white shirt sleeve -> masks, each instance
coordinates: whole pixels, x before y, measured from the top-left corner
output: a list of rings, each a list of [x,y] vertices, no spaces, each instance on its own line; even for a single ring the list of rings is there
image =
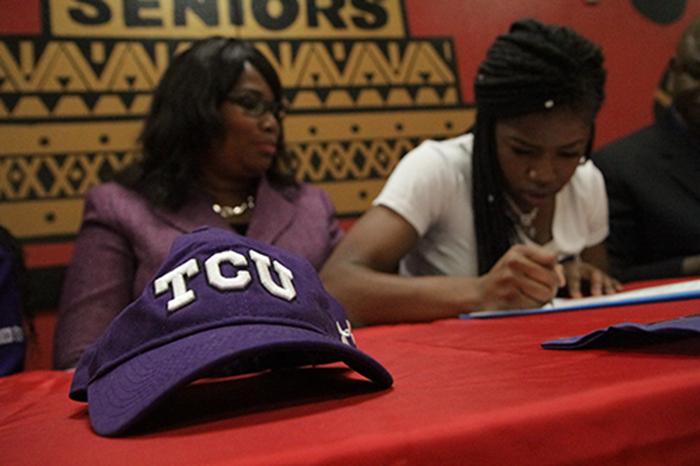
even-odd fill
[[[462,175],[451,169],[440,149],[440,143],[429,139],[403,157],[390,176],[378,197],[373,201],[373,205],[381,205],[389,208],[401,216],[414,227],[420,236],[424,236],[431,224],[436,223],[445,210],[450,198],[450,192],[454,191]]]

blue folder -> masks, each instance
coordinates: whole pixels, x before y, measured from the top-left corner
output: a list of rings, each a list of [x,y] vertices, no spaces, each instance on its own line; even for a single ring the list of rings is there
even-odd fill
[[[544,342],[541,346],[546,349],[576,349],[631,346],[638,346],[651,343],[666,342],[674,340],[700,337],[700,315],[689,316],[646,324],[625,322],[597,330],[584,335],[562,338]]]

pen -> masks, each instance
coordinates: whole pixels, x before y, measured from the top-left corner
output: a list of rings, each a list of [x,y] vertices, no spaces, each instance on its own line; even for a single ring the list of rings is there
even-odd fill
[[[564,264],[578,259],[578,256],[575,254],[571,254],[559,253],[557,256],[557,264]],[[553,297],[542,307],[553,307],[555,303],[554,302],[556,295]],[[562,273],[561,278],[565,287],[566,282],[565,278],[562,272],[558,273]]]
[[[557,261],[559,264],[563,264],[577,259],[577,255],[573,254],[564,254],[560,253],[557,257]]]

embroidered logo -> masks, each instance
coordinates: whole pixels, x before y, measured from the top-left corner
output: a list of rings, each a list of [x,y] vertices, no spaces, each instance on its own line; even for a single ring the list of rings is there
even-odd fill
[[[212,255],[204,261],[204,269],[208,285],[223,292],[244,290],[253,280],[252,274],[244,268],[248,267],[248,260],[244,255],[232,250],[223,250]],[[172,313],[196,300],[195,290],[188,288],[186,280],[198,275],[201,269],[196,258],[192,258],[157,278],[154,282],[154,294],[158,296],[170,290],[173,296],[167,303],[168,312]],[[293,272],[279,262],[251,248],[248,252],[249,259],[253,262],[263,288],[270,294],[278,298],[291,301],[296,297],[296,291],[293,284]],[[236,271],[235,276],[226,276],[222,273],[221,266],[225,263],[232,265]],[[271,268],[275,273],[279,284],[272,278]]]
[[[342,343],[349,345],[356,345],[354,337],[352,333],[351,323],[347,319],[345,321],[347,328],[343,328],[340,323],[341,322],[336,321],[336,327],[341,339]]]
[[[5,345],[15,343],[20,343],[24,341],[24,334],[23,329],[19,326],[0,327],[0,345]]]

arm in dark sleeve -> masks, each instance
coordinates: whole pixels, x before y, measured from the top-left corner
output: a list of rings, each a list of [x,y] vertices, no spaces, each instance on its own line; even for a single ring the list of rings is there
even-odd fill
[[[682,267],[683,257],[679,258],[673,258],[660,261],[628,266],[624,269],[620,275],[620,280],[624,282],[662,278],[679,277],[683,275]]]
[[[634,257],[638,257],[638,252],[640,248],[640,242],[637,233],[638,228],[637,211],[633,197],[625,183],[622,175],[618,169],[619,161],[614,160],[618,154],[602,152],[595,155],[593,159],[595,163],[600,169],[604,176],[609,206],[609,234],[605,242],[609,257],[610,270],[614,276],[622,281],[626,281],[626,272],[632,266]]]
[[[644,214],[644,210],[636,201],[622,171],[621,162],[612,160],[617,154],[601,152],[594,157],[594,161],[604,175],[609,204],[609,214],[610,232],[606,242],[612,275],[624,282],[676,276],[681,275],[682,258],[675,258],[654,262],[647,262],[643,259],[649,256],[644,248],[641,236],[643,229],[641,218]]]
[[[114,317],[130,302],[135,270],[135,257],[128,238],[120,231],[118,223],[110,219],[109,198],[88,195],[81,229],[76,240],[73,260],[67,272],[61,296],[58,319],[54,343],[54,366],[58,369],[74,368],[85,349],[101,335]]]

